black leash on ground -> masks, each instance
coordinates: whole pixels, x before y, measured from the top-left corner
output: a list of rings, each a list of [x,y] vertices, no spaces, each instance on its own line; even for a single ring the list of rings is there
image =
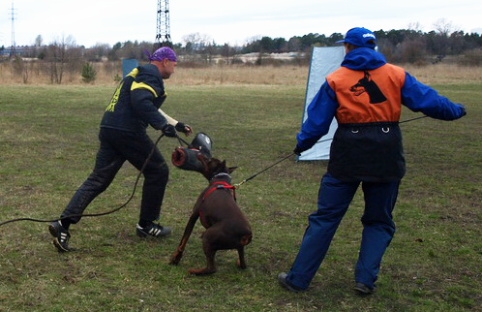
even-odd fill
[[[165,134],[161,134],[156,141],[146,160],[140,170],[135,181],[134,185],[133,190],[126,202],[122,204],[116,208],[106,212],[98,213],[87,214],[71,215],[60,218],[52,219],[38,219],[26,217],[22,218],[18,218],[5,221],[0,223],[0,226],[2,226],[9,223],[21,221],[28,221],[45,223],[48,222],[48,223],[68,218],[77,217],[96,217],[108,215],[118,211],[128,205],[128,204],[133,198],[135,194],[140,178],[144,171],[155,150],[157,145],[161,139]],[[180,142],[183,141],[178,135],[177,137]]]

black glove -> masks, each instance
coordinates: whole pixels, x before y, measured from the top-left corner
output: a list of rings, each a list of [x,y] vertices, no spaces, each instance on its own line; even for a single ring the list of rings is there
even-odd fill
[[[185,134],[189,134],[192,131],[190,126],[185,124],[181,122],[178,122],[175,126],[175,128],[176,130]]]
[[[297,155],[298,156],[300,156],[303,151],[297,144],[293,151],[293,153]]]
[[[169,124],[166,124],[161,130],[164,135],[168,137],[177,137],[177,133],[175,127]]]

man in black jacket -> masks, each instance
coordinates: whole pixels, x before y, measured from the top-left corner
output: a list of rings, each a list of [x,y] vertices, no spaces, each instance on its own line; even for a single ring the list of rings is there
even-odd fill
[[[162,237],[170,234],[171,229],[153,222],[159,219],[169,172],[166,162],[154,143],[147,134],[146,130],[149,125],[155,129],[161,131],[166,137],[177,137],[176,130],[189,135],[192,131],[191,127],[175,120],[162,112],[160,108],[166,97],[164,88],[163,79],[168,79],[174,72],[177,61],[176,53],[170,47],[163,47],[148,55],[149,63],[134,69],[122,80],[114,93],[101,121],[99,134],[100,146],[93,171],[76,192],[58,220],[50,223],[49,230],[54,239],[53,243],[60,253],[72,250],[69,246],[70,235],[69,230],[70,225],[79,222],[82,214],[89,204],[101,193],[106,190],[126,160],[139,170],[145,165],[143,170],[144,180],[139,221],[136,228],[137,235],[141,237],[151,236],[156,237]]]

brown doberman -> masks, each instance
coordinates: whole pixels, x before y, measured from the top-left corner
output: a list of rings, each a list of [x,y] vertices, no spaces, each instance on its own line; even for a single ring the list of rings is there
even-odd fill
[[[193,210],[185,229],[183,236],[177,249],[171,257],[170,264],[176,265],[180,262],[188,240],[199,217],[201,223],[206,230],[202,236],[203,250],[205,254],[207,262],[207,267],[198,269],[192,268],[188,270],[189,273],[197,275],[206,275],[216,272],[215,255],[218,250],[236,249],[239,257],[237,264],[239,268],[243,269],[247,268],[244,253],[244,247],[250,243],[252,238],[252,232],[249,223],[236,202],[234,186],[231,185],[231,174],[237,167],[227,167],[226,162],[215,158],[209,158],[202,154],[198,154],[198,158],[202,165],[203,169],[201,173],[209,181],[209,185],[202,192],[199,196]]]

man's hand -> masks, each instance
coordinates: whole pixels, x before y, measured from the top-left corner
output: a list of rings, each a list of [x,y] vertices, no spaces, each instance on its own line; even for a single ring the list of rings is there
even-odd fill
[[[177,122],[176,126],[175,124],[175,129],[180,132],[184,133],[187,136],[191,134],[192,132],[192,127],[191,127],[188,125],[181,122]]]
[[[297,155],[297,156],[301,156],[301,153],[304,151],[302,150],[297,146],[296,146],[293,151],[293,153]]]
[[[177,133],[175,127],[169,124],[166,124],[161,130],[164,135],[168,137],[177,137]]]

